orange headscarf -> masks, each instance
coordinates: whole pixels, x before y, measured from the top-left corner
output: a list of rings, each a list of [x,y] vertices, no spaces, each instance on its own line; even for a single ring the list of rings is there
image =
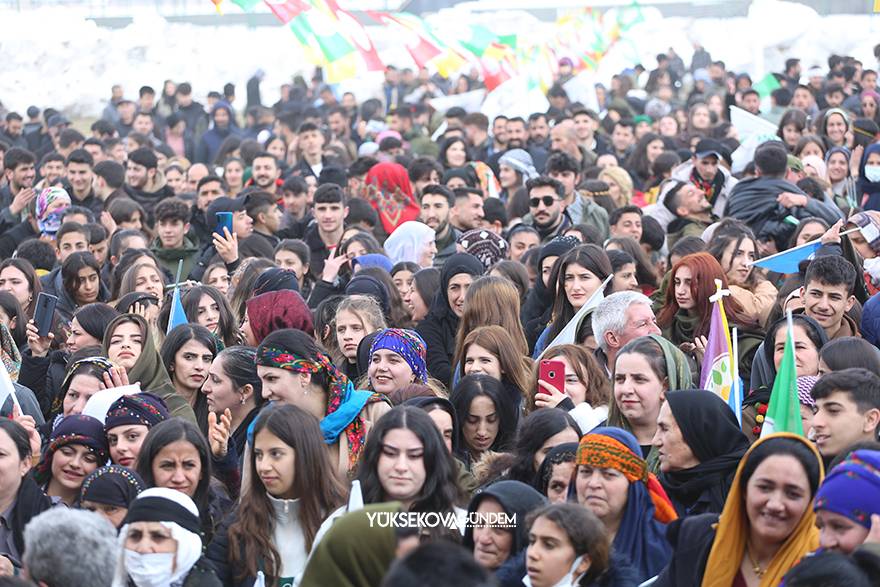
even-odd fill
[[[716,529],[716,533],[707,562],[701,587],[731,587],[742,563],[749,532],[749,523],[745,507],[745,495],[741,487],[741,480],[745,464],[756,447],[771,439],[778,438],[790,438],[801,442],[811,450],[820,466],[819,485],[824,477],[824,469],[820,455],[814,446],[804,437],[789,433],[775,433],[760,439],[749,449],[740,462]],[[818,531],[815,526],[815,514],[812,507],[808,506],[794,530],[774,556],[760,582],[760,587],[777,587],[784,576],[802,557],[818,548]]]

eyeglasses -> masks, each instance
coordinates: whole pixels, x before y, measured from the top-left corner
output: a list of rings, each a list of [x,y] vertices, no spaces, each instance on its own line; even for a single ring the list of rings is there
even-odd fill
[[[530,207],[537,208],[540,203],[543,203],[545,207],[551,207],[558,199],[552,196],[547,195],[539,198],[530,198]]]

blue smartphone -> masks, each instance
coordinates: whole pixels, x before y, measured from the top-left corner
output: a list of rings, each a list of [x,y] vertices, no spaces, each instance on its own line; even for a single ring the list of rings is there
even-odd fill
[[[216,212],[217,220],[217,224],[214,232],[225,237],[223,229],[225,226],[231,235],[233,231],[233,212]]]

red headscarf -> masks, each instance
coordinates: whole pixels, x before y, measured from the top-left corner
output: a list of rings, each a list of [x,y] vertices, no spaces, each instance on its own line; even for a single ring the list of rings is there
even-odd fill
[[[280,290],[259,295],[249,300],[246,305],[247,309],[247,315],[251,330],[257,341],[262,341],[267,335],[276,330],[291,328],[303,331],[307,334],[312,335],[314,330],[311,312],[299,293],[291,290]]]
[[[412,189],[406,168],[399,164],[390,162],[383,162],[372,167],[366,175],[365,182],[367,188],[366,193],[366,198],[378,213],[385,231],[389,234],[403,222],[415,220],[419,217],[420,208],[414,198]]]

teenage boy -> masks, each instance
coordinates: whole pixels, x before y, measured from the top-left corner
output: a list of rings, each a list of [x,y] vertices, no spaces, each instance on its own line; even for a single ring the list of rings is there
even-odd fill
[[[278,206],[274,195],[268,192],[259,191],[249,193],[246,197],[246,210],[253,222],[254,235],[265,240],[273,248],[279,244],[280,240],[276,235],[280,228],[282,217],[282,213]]]
[[[824,256],[814,259],[808,266],[800,293],[804,306],[804,313],[818,322],[823,328],[829,340],[849,336],[860,336],[858,325],[847,313],[855,303],[853,290],[856,279],[856,271],[852,264],[842,256]]]
[[[189,205],[181,199],[175,197],[166,199],[157,204],[155,210],[157,236],[150,247],[162,266],[172,274],[176,275],[179,261],[183,261],[182,276],[189,275],[197,263],[199,256],[198,245],[186,236],[190,228],[189,220],[191,213]]]
[[[811,392],[816,404],[812,422],[813,433],[817,448],[827,464],[853,444],[877,440],[877,429],[880,422],[880,377],[864,368],[850,368],[825,374],[816,383]]]
[[[43,291],[54,295],[63,290],[61,275],[61,266],[70,255],[75,252],[89,252],[90,234],[86,227],[76,222],[68,222],[62,224],[55,236],[56,255],[58,259],[58,265],[48,274],[40,278]]]
[[[311,272],[316,279],[323,279],[325,263],[334,251],[344,231],[344,221],[348,212],[348,208],[345,203],[343,189],[335,184],[328,183],[321,186],[315,191],[313,212],[315,221],[306,229],[303,240],[309,245],[311,257]],[[329,271],[338,270],[346,260],[342,258],[338,258],[334,255]],[[326,281],[334,281],[335,277]]]

